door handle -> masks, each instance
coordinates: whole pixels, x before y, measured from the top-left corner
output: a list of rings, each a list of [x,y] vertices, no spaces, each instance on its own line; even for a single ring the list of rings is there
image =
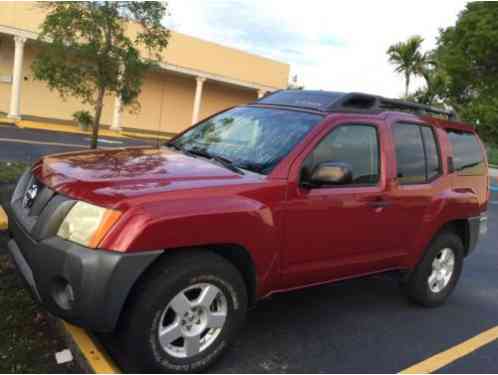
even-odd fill
[[[380,197],[376,199],[369,202],[368,203],[369,206],[375,208],[385,208],[391,206],[391,202]]]

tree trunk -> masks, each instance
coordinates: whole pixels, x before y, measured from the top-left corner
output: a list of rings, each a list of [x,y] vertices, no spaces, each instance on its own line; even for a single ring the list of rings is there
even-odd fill
[[[408,98],[409,92],[410,79],[410,75],[409,74],[405,74],[405,99]]]
[[[91,143],[90,147],[91,149],[95,149],[97,148],[98,140],[98,136],[101,116],[103,107],[103,102],[105,93],[105,89],[106,88],[103,87],[99,88],[98,94],[95,106],[95,112],[93,125]]]

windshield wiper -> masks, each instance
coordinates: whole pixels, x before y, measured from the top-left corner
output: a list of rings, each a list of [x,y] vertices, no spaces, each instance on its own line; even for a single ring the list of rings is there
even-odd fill
[[[267,174],[264,172],[266,172],[269,166],[267,163],[263,164],[259,164],[255,163],[246,162],[244,163],[239,164],[239,167],[259,174]]]
[[[164,146],[171,148],[172,148],[178,151],[183,151],[182,147],[178,145],[175,143],[168,143]]]
[[[243,175],[245,174],[241,169],[234,165],[232,161],[226,158],[221,156],[208,153],[207,151],[199,148],[193,148],[191,149],[183,149],[183,151],[189,154],[190,154],[207,158],[213,160],[217,162],[226,168],[230,170],[239,174]]]

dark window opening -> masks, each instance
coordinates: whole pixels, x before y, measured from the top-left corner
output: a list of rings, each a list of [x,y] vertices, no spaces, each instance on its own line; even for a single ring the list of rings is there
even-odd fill
[[[322,162],[342,162],[350,165],[353,173],[353,182],[346,186],[357,185],[375,185],[379,180],[380,171],[379,144],[377,130],[375,126],[367,125],[340,125],[323,138],[306,160],[303,166],[303,178],[309,177],[314,169]]]
[[[405,124],[399,123],[394,126],[393,130],[397,167],[397,178],[401,184],[417,184],[426,183],[432,180],[441,174],[441,160],[437,140],[433,130],[427,126],[421,126],[413,124]]]
[[[453,149],[453,161],[455,169],[459,175],[466,175],[470,176],[477,175],[484,175],[486,171],[485,172],[484,156],[480,145],[475,135],[468,132],[453,130],[447,130],[449,140]]]
[[[437,141],[435,135],[434,131],[430,127],[422,126],[421,129],[424,142],[425,146],[426,156],[427,163],[426,164],[427,172],[426,170],[427,179],[429,181],[440,175],[442,171],[440,154]]]

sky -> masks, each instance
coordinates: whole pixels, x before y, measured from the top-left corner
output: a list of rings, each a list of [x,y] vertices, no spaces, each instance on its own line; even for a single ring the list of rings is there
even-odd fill
[[[439,29],[454,24],[460,11],[464,8],[466,1],[457,0],[409,1],[360,1],[308,0],[304,1],[286,0],[168,0],[170,16],[164,21],[167,27],[180,32],[290,64],[292,76],[297,74],[299,83],[307,89],[317,89],[352,92],[358,91],[398,98],[403,92],[403,77],[393,71],[393,66],[389,64],[386,51],[391,44],[404,40],[413,35],[421,35],[424,39],[423,50],[433,49]],[[418,79],[411,90],[413,90],[422,83]]]

